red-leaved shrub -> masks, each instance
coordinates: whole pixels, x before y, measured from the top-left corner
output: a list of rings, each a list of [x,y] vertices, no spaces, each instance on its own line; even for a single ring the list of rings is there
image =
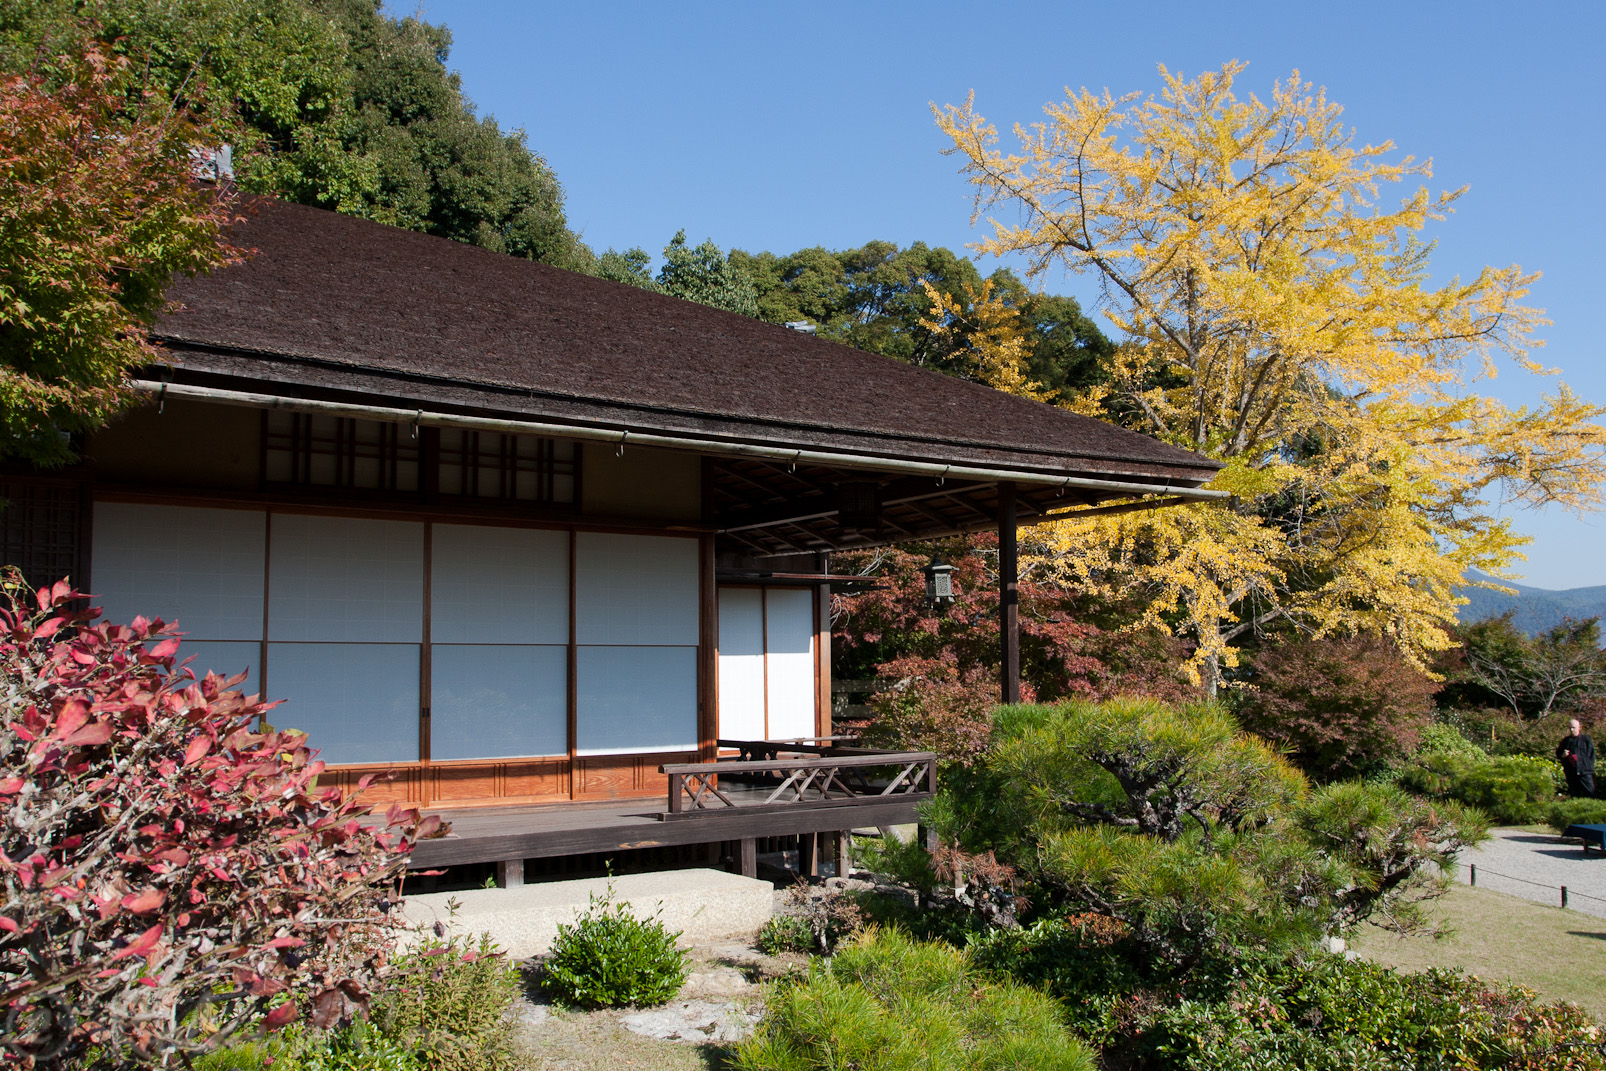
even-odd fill
[[[868,703],[875,715],[868,725],[841,725],[873,744],[935,751],[948,763],[968,764],[987,745],[992,711],[1000,699],[1000,639],[996,536],[983,534],[926,545],[843,552],[832,559],[835,570],[873,577],[880,583],[865,592],[833,598],[833,673],[840,679],[876,679],[881,687]],[[1022,700],[1047,702],[1068,698],[1108,699],[1120,696],[1144,696],[1177,703],[1198,697],[1198,690],[1177,672],[1189,653],[1182,641],[1158,631],[1100,627],[1070,591],[1026,577],[1018,583]],[[936,550],[953,566],[954,603],[939,609],[926,602],[924,569]]]
[[[369,985],[387,958],[394,888],[414,838],[434,832],[439,822],[393,808],[383,828],[358,822],[367,810],[334,790],[314,790],[321,767],[298,732],[256,731],[267,705],[230,689],[240,681],[209,674],[199,681],[175,661],[180,641],[158,620],[116,626],[74,609],[77,594],[64,582],[38,592],[34,607],[20,601],[24,586],[13,570],[8,578],[10,610],[0,609],[0,986],[0,1062],[22,1067],[120,1067],[209,1050],[245,1026],[276,1029],[308,1009],[314,1022],[330,1026],[364,1009]]]
[[[1346,776],[1415,750],[1419,730],[1429,721],[1438,684],[1405,661],[1397,649],[1385,640],[1365,636],[1316,640],[1296,639],[1270,644],[1253,657],[1252,685],[1238,711],[1242,727],[1289,750],[1303,768],[1318,777]]]

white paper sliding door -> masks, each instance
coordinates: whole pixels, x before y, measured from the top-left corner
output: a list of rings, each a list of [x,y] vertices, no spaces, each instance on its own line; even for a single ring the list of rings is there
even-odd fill
[[[411,761],[419,758],[421,644],[423,623],[424,531],[423,523],[275,513],[270,527],[267,692],[287,701],[271,715],[276,726],[301,728],[328,763]]]
[[[726,739],[789,739],[813,737],[817,733],[816,592],[811,588],[752,587],[726,587],[719,590],[718,692],[719,736]]]
[[[441,760],[560,755],[568,751],[569,533],[483,526],[436,524],[431,531],[431,759]]]
[[[766,706],[763,592],[756,588],[720,588],[718,596],[718,737],[725,739],[753,740],[766,738]]]
[[[765,593],[768,735],[771,740],[816,736],[815,595],[813,589],[791,588],[769,588]]]
[[[268,715],[274,726],[307,732],[309,746],[319,750],[319,758],[330,764],[410,761],[419,758],[419,648],[417,644],[273,642],[269,646],[268,684],[271,694],[285,700]]]
[[[199,679],[210,670],[226,675],[250,671],[243,688],[248,694],[258,691],[265,585],[266,512],[259,511],[105,502],[95,503],[92,538],[94,602],[102,606],[107,620],[125,624],[138,615],[165,620],[184,633],[179,652],[180,661],[193,657],[189,667]]]
[[[575,602],[577,653],[577,751],[582,755],[695,749],[698,742],[696,714],[699,568],[697,539],[579,532],[576,553]]]

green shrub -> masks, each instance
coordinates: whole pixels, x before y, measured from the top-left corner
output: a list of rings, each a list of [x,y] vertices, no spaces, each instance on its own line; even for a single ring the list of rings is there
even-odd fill
[[[481,933],[476,943],[456,936],[446,942],[429,942],[395,960],[383,990],[373,998],[372,1022],[382,1035],[416,1052],[419,1067],[433,1071],[509,1071],[523,1064],[508,1014],[522,988],[518,970],[487,936]]]
[[[1053,1000],[1017,984],[989,982],[967,963],[965,955],[946,945],[921,943],[897,931],[871,930],[840,949],[827,966],[817,962],[805,979],[781,983],[766,996],[767,1016],[753,1037],[738,1046],[732,1066],[743,1071],[821,1071],[846,1068],[874,1068],[878,1071],[923,1071],[935,1067],[957,1071],[1093,1071],[1091,1052],[1064,1028]]]
[[[1245,977],[1225,1000],[1179,1002],[1153,1016],[1139,1046],[1155,1064],[1180,1071],[1443,1071],[1466,1068],[1547,1068],[1595,1071],[1606,1067],[1597,1043],[1598,1030],[1576,1006],[1535,1004],[1534,994],[1519,987],[1493,985],[1447,970],[1402,974],[1375,964],[1326,956],[1290,961]]]
[[[856,868],[890,877],[900,883],[925,894],[932,892],[936,884],[932,855],[915,837],[905,840],[895,836],[883,836],[879,838],[855,838],[854,844]]]
[[[268,1044],[264,1042],[245,1042],[227,1048],[215,1050],[192,1060],[192,1067],[197,1071],[260,1071],[276,1062]]]
[[[561,925],[543,973],[543,986],[560,1002],[585,1008],[660,1004],[676,996],[688,973],[687,959],[674,945],[679,933],[670,933],[657,918],[641,920],[629,913],[627,905],[617,903],[611,883],[603,897],[592,895],[589,908],[573,925]]]
[[[422,1071],[432,1065],[404,1041],[388,1036],[371,1024],[359,1021],[346,1028],[330,1032],[304,1036],[289,1045],[268,1065],[273,1071]]]
[[[1416,755],[1424,755],[1442,753],[1455,753],[1473,756],[1484,754],[1484,750],[1458,729],[1442,722],[1432,722],[1422,728],[1419,735],[1419,742]]]
[[[1555,801],[1561,782],[1559,765],[1552,760],[1531,756],[1492,756],[1463,752],[1434,752],[1417,756],[1401,775],[1400,784],[1407,789],[1432,798],[1451,799],[1482,809],[1499,823],[1523,824],[1544,820],[1548,806]]]
[[[433,940],[393,960],[383,988],[372,997],[370,1019],[328,1032],[303,1024],[294,1025],[270,1042],[246,1042],[196,1060],[197,1071],[479,1071],[511,1071],[525,1065],[507,1014],[522,988],[518,971],[483,933],[476,943],[458,936],[443,942]]]
[[[1007,978],[1040,990],[1061,1001],[1069,1028],[1100,1046],[1108,1045],[1121,1026],[1121,1007],[1146,984],[1139,966],[1143,959],[1122,925],[1099,915],[1080,915],[1062,919],[1045,919],[1020,930],[994,930],[975,939],[967,950],[973,965],[992,976]]]
[[[768,921],[758,935],[757,948],[769,955],[776,955],[787,952],[807,953],[813,950],[814,944],[813,932],[806,919],[794,915],[776,915]]]
[[[1606,799],[1575,798],[1559,801],[1550,805],[1546,812],[1545,821],[1559,833],[1563,832],[1567,826],[1574,824],[1606,824]]]

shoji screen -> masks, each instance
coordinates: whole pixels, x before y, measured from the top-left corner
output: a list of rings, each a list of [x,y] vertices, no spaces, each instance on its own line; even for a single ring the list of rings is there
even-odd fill
[[[558,755],[567,753],[567,656],[569,636],[569,534],[562,532],[480,526],[436,524],[431,535],[431,758],[436,760]]]
[[[697,745],[696,704],[699,576],[698,541],[690,538],[584,533],[577,534],[575,598],[577,653],[578,753],[593,754],[693,750]]]
[[[718,732],[719,738],[745,740],[763,739],[767,736],[764,642],[763,592],[756,588],[721,588],[719,592],[718,657]]]
[[[816,732],[815,625],[815,591],[805,588],[770,588],[765,591],[767,690],[769,739],[784,739],[814,736]]]
[[[268,654],[267,691],[288,700],[272,714],[275,725],[303,729],[329,763],[408,761],[419,758],[419,695],[423,602],[424,527],[422,523],[274,513],[269,538]]]
[[[719,590],[718,684],[719,736],[726,739],[790,739],[814,736],[817,730],[816,711],[817,705],[815,591],[807,588],[728,588]]]
[[[245,692],[258,692],[263,620],[266,513],[259,511],[98,502],[94,508],[92,543],[92,601],[103,606],[107,620],[126,624],[138,614],[175,623],[184,634],[179,658],[195,656],[189,667],[199,679],[209,670],[230,675],[249,669]]]

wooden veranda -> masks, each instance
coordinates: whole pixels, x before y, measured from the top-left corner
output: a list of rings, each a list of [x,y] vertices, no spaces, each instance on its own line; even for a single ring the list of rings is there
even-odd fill
[[[732,754],[710,762],[670,764],[660,768],[668,779],[668,794],[662,801],[633,800],[598,804],[559,804],[436,811],[453,827],[447,836],[417,843],[410,864],[419,869],[495,863],[499,885],[522,885],[525,860],[685,845],[728,844],[742,874],[757,876],[757,842],[764,837],[798,836],[801,873],[812,873],[822,834],[833,838],[839,871],[846,869],[849,830],[914,824],[918,806],[935,796],[936,756],[929,752],[882,751],[824,742],[719,740],[720,749]]]

